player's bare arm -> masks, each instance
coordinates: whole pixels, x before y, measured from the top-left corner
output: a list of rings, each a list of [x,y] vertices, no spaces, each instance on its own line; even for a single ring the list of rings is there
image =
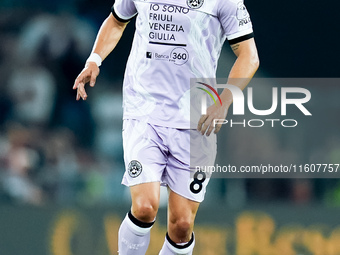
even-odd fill
[[[248,84],[258,68],[259,64],[259,60],[256,47],[255,42],[253,38],[231,45],[231,47],[237,58],[230,72],[228,79],[228,83],[237,86],[243,90]],[[204,135],[205,133],[208,137],[214,129],[214,134],[218,133],[222,125],[223,124],[218,124],[214,127],[212,123],[214,119],[225,119],[227,115],[228,109],[232,102],[232,94],[228,89],[224,89],[220,96],[222,101],[222,105],[215,106],[215,104],[208,107],[206,115],[202,115],[199,121],[197,129]]]
[[[120,39],[127,24],[119,21],[114,17],[111,13],[106,19],[103,23],[99,31],[95,42],[93,47],[92,52],[98,54],[103,61],[106,58],[116,46]],[[99,74],[99,68],[96,63],[91,61],[87,61],[85,67],[81,72],[76,79],[74,84],[73,89],[77,89],[77,93],[76,100],[82,99],[85,100],[87,99],[87,94],[85,90],[85,86],[88,82],[92,88],[95,85],[96,79]]]

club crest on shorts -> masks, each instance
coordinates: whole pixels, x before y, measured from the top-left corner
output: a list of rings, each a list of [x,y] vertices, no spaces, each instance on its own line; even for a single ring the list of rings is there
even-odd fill
[[[205,0],[187,0],[187,4],[190,8],[197,9],[201,7],[203,5],[204,1]]]
[[[140,162],[136,160],[133,160],[129,163],[128,168],[128,173],[132,178],[136,178],[137,177],[141,174],[142,170],[142,166]]]

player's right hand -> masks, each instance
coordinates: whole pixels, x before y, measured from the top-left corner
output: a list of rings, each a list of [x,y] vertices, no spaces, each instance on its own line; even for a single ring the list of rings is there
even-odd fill
[[[99,68],[95,62],[87,62],[84,69],[81,72],[76,79],[73,86],[74,91],[76,88],[77,90],[76,100],[78,100],[81,98],[84,100],[88,99],[87,98],[87,94],[85,90],[85,86],[88,82],[92,88],[95,85],[96,79],[100,72]]]

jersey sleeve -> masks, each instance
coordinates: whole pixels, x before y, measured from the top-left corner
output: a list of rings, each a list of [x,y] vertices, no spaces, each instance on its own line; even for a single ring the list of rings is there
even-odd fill
[[[224,30],[224,33],[228,40],[229,44],[234,44],[251,38],[254,36],[250,16],[242,0],[221,0],[220,3],[218,16],[222,26]]]
[[[133,0],[116,0],[111,9],[111,11],[113,15],[118,21],[123,22],[127,22],[131,20],[136,14],[137,16],[137,11],[134,3]]]

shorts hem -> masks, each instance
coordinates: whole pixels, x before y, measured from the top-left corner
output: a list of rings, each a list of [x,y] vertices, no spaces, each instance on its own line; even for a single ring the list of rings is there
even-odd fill
[[[146,183],[159,182],[161,185],[161,181],[159,180],[152,180],[148,181],[144,181],[139,183],[132,183],[130,184],[123,181],[120,183],[127,187],[132,187],[137,185]]]
[[[204,201],[204,195],[202,199],[195,199],[195,198],[184,195],[179,192],[178,192],[172,188],[168,185],[169,189],[180,196],[182,196],[184,198],[188,199],[188,200],[196,202],[201,203]]]

